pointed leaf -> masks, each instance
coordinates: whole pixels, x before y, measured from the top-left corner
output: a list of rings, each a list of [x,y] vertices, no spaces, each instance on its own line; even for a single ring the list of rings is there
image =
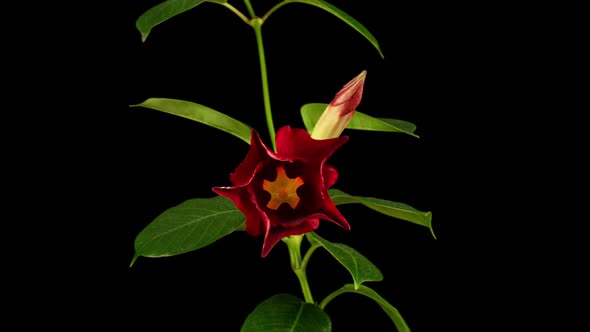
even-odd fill
[[[331,4],[326,1],[322,0],[288,0],[284,3],[302,3],[312,5],[322,9],[332,14],[350,26],[358,32],[370,42],[376,49],[379,53],[382,58],[384,57],[378,42],[374,36],[368,31],[368,29],[355,19],[343,11]]]
[[[248,315],[241,329],[241,332],[327,332],[331,331],[331,322],[329,316],[315,304],[307,303],[290,294],[278,294],[264,301],[257,306],[253,312]]]
[[[350,129],[371,131],[392,132],[400,132],[408,134],[415,137],[420,137],[414,133],[416,126],[412,123],[401,120],[385,118],[376,118],[360,112],[355,111],[354,116],[345,129]],[[302,106],[301,113],[304,124],[307,130],[311,133],[321,115],[329,104],[319,103],[310,103]]]
[[[358,288],[364,281],[380,281],[383,279],[383,275],[377,267],[357,251],[351,247],[338,243],[332,243],[322,238],[314,232],[306,233],[308,239],[312,245],[318,244],[325,248],[334,258],[350,272],[353,278],[355,288]]]
[[[375,198],[370,197],[352,196],[337,189],[329,189],[329,194],[335,205],[357,203],[362,204],[374,210],[393,217],[418,224],[429,228],[434,238],[436,238],[431,224],[432,214],[433,213],[420,211],[408,205],[401,203]]]
[[[220,112],[199,104],[181,100],[162,98],[150,98],[140,104],[132,105],[130,107],[143,107],[152,109],[175,115],[199,122],[221,130],[231,134],[241,139],[247,143],[250,144],[251,127],[235,119]]]
[[[191,9],[204,2],[210,2],[222,4],[226,3],[228,0],[167,0],[151,8],[141,15],[136,22],[136,27],[141,34],[144,43],[152,28],[161,23],[175,16]]]
[[[410,329],[405,321],[402,317],[398,310],[390,304],[384,299],[376,292],[372,289],[363,285],[361,285],[357,290],[354,285],[348,284],[343,287],[344,290],[364,295],[376,301],[379,305],[391,319],[397,328],[398,332],[410,332]]]
[[[143,229],[135,239],[135,256],[131,264],[140,256],[153,257],[172,256],[198,249],[208,245],[229,234],[241,228],[245,221],[245,216],[237,208],[230,199],[220,196],[204,199],[200,198],[188,200],[165,211]]]

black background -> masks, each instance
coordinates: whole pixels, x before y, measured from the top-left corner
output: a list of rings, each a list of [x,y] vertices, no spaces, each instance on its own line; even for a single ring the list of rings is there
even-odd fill
[[[39,87],[33,107],[43,110],[28,128],[43,135],[34,144],[32,176],[40,203],[31,200],[20,212],[47,205],[48,219],[36,232],[44,249],[32,255],[35,265],[23,259],[18,264],[44,276],[31,286],[32,308],[45,310],[66,305],[50,320],[63,325],[73,324],[72,315],[91,326],[142,328],[168,323],[170,331],[185,327],[198,331],[221,330],[236,331],[258,303],[279,292],[301,295],[296,277],[290,270],[286,247],[280,242],[266,259],[260,258],[262,240],[237,232],[201,250],[169,258],[141,258],[129,269],[135,236],[161,212],[190,198],[214,196],[211,187],[229,184],[228,176],[247,153],[248,146],[236,138],[196,122],[144,108],[128,107],[154,96],[194,101],[225,113],[256,128],[268,144],[262,101],[259,66],[253,30],[222,6],[206,3],[154,28],[143,44],[134,20],[159,1],[134,1],[118,4],[99,4],[79,9],[72,19],[41,31],[48,37],[36,39],[31,33],[32,53],[51,59],[31,66],[40,80],[14,83]],[[316,232],[330,241],[347,244],[367,256],[382,272],[385,280],[368,284],[399,310],[413,331],[477,331],[501,324],[485,304],[499,293],[513,263],[500,269],[496,265],[512,238],[489,242],[490,235],[503,232],[484,189],[495,183],[506,164],[494,158],[490,142],[475,141],[486,122],[513,91],[497,81],[506,64],[506,50],[493,47],[502,24],[489,26],[480,22],[490,19],[492,8],[416,3],[369,3],[342,0],[330,2],[360,21],[379,40],[384,58],[357,32],[320,8],[291,3],[273,14],[263,27],[275,127],[302,127],[298,107],[309,102],[330,102],[336,92],[363,69],[368,71],[363,98],[358,110],[373,116],[401,119],[417,124],[418,138],[396,133],[345,132],[351,139],[329,159],[341,174],[335,187],[354,195],[375,197],[402,202],[424,211],[433,211],[434,240],[427,228],[391,218],[360,206],[347,205],[340,208],[352,227],[350,233],[324,221]],[[356,294],[345,294],[335,299],[325,310],[331,316],[334,330],[392,331],[392,322],[373,301]],[[316,301],[350,280],[348,272],[322,251],[316,252],[307,272]],[[512,137],[514,128],[506,125],[497,141]],[[253,1],[259,15],[270,5]]]

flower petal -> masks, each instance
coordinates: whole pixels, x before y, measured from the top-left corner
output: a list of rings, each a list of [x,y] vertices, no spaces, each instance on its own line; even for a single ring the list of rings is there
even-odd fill
[[[252,200],[247,186],[239,186],[235,187],[214,187],[213,191],[218,194],[226,197],[232,200],[236,206],[246,217],[246,230],[249,235],[254,236],[258,236],[262,234],[263,230],[261,217],[259,212]]]
[[[342,227],[347,230],[350,230],[351,227],[344,217],[343,217],[334,204],[331,198],[327,197],[328,198],[324,200],[324,204],[319,213],[320,213],[325,217],[321,218],[331,222],[332,222]],[[327,193],[326,191],[326,195],[328,195]]]
[[[239,164],[234,173],[230,174],[230,180],[233,185],[243,185],[249,182],[260,162],[266,158],[268,158],[270,150],[266,147],[255,130],[252,130],[251,135],[251,141],[250,148],[244,160]]]
[[[332,166],[327,165],[323,167],[322,174],[324,181],[324,185],[326,189],[328,189],[333,186],[336,182],[338,178],[339,172]]]
[[[277,154],[291,160],[298,159],[302,159],[312,163],[321,163],[329,157],[342,145],[348,140],[348,136],[343,136],[331,139],[319,140],[312,139],[307,130],[296,128],[292,128],[289,126],[283,126],[277,133],[276,138]]]
[[[298,235],[310,232],[316,230],[319,226],[319,219],[315,218],[309,218],[300,224],[294,227],[287,227],[275,226],[268,229],[265,237],[261,256],[266,257],[273,247],[283,238],[290,235]]]

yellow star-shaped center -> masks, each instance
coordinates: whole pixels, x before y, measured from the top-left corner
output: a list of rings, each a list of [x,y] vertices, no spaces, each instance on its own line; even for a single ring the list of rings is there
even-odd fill
[[[268,208],[275,210],[279,208],[281,204],[285,203],[289,204],[291,208],[295,209],[300,200],[300,199],[296,192],[297,188],[301,186],[304,183],[300,176],[292,179],[287,176],[284,166],[277,166],[277,178],[273,181],[263,180],[263,189],[271,194],[271,198],[267,205]]]

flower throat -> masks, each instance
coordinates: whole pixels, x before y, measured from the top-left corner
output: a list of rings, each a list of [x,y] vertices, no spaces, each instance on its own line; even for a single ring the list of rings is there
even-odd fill
[[[277,166],[277,175],[274,181],[263,180],[263,189],[271,194],[271,198],[266,206],[271,209],[276,210],[284,203],[287,203],[291,208],[295,209],[301,199],[297,194],[297,188],[300,187],[304,183],[301,177],[289,178],[286,173],[284,166]]]

